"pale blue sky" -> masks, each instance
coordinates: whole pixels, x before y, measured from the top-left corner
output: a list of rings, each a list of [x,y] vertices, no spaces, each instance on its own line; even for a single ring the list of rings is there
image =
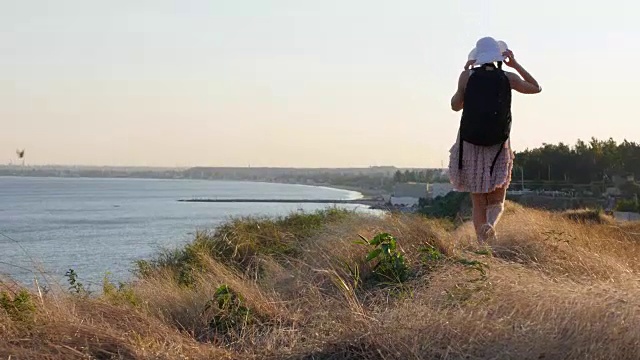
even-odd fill
[[[577,138],[599,137],[640,141],[640,128],[634,104],[638,97],[640,46],[639,4],[634,1],[506,1],[253,0],[204,1],[126,0],[0,0],[0,163],[8,162],[17,148],[27,148],[28,164],[47,164],[265,166],[355,166],[386,165],[428,167],[447,165],[449,149],[455,139],[460,114],[450,111],[449,101],[468,53],[478,38],[488,35],[507,41],[519,60],[540,82],[544,90],[539,96],[514,96],[512,144],[515,150],[563,141],[573,144]]]

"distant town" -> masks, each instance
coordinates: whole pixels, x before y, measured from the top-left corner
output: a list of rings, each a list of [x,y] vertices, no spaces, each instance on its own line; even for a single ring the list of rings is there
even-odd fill
[[[16,150],[18,164],[0,165],[0,176],[64,177],[112,178],[190,179],[264,182],[333,187],[361,192],[370,201],[403,211],[429,211],[439,213],[448,213],[466,201],[462,195],[453,191],[448,178],[448,168],[401,168],[393,166],[376,166],[356,168],[281,168],[259,167],[192,167],[188,168],[134,167],[66,166],[30,166],[25,163],[25,150]],[[621,213],[640,218],[640,184],[636,179],[636,174],[640,173],[640,144],[624,140],[620,144],[611,139],[603,140],[593,138],[586,142],[579,139],[573,147],[562,143],[556,145],[548,144],[516,153],[510,187],[507,193],[509,199],[528,206],[559,210],[574,208],[599,208],[609,213]]]
[[[39,166],[5,165],[0,167],[0,176],[64,177],[111,178],[184,179],[240,181],[247,181],[298,184],[317,186],[328,186],[350,190],[357,191],[369,196],[378,196],[391,193],[395,184],[399,182],[411,182],[444,183],[448,182],[445,169],[417,169],[399,168],[391,166],[375,166],[364,168],[279,168],[257,167],[203,167],[181,168],[137,167],[62,166]]]

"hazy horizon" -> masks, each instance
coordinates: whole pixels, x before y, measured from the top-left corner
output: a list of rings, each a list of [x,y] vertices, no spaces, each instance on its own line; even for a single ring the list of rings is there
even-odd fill
[[[640,53],[640,27],[635,18],[640,5],[633,1],[585,2],[554,2],[546,0],[527,5],[511,1],[470,2],[457,0],[433,3],[415,0],[394,3],[364,0],[311,2],[286,0],[256,1],[115,1],[109,2],[20,0],[0,2],[0,65],[4,71],[0,85],[0,164],[17,163],[15,149],[26,149],[27,164],[175,167],[205,166],[260,167],[356,167],[383,166],[434,168],[448,165],[448,151],[455,139],[460,114],[450,111],[449,101],[468,53],[478,38],[488,35],[507,41],[518,59],[540,82],[544,91],[538,96],[514,95],[512,144],[515,151],[561,141],[570,144],[591,138],[640,141],[640,127],[629,110],[640,75],[633,62]]]
[[[361,166],[321,167],[299,166],[216,166],[205,166],[201,165],[185,166],[171,166],[125,165],[100,165],[72,164],[25,164],[24,167],[29,168],[48,168],[46,167],[56,168],[111,168],[115,169],[120,168],[133,168],[164,169],[188,169],[196,167],[240,169],[248,168],[257,169],[267,168],[294,169],[299,169],[303,170],[308,169],[351,169],[384,168],[411,169],[443,169],[439,167],[434,167],[430,168],[426,167],[401,167],[393,165]],[[9,167],[22,168],[23,166],[20,161],[4,164],[0,163],[0,167]]]

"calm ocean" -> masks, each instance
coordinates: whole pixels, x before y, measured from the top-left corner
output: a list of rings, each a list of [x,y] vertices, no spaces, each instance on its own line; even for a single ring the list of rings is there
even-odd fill
[[[80,276],[80,281],[90,285],[92,289],[99,290],[102,279],[108,272],[115,281],[129,279],[134,260],[150,258],[160,249],[177,247],[192,239],[193,233],[199,229],[210,229],[231,217],[250,215],[271,216],[283,215],[300,210],[311,211],[333,205],[311,204],[226,203],[189,203],[176,201],[187,198],[350,199],[361,197],[359,193],[334,189],[294,185],[240,182],[173,180],[0,177],[0,274],[24,283],[33,282],[34,274],[47,273],[50,281],[64,282],[63,274],[72,267]],[[339,205],[346,208],[366,207],[353,205]]]

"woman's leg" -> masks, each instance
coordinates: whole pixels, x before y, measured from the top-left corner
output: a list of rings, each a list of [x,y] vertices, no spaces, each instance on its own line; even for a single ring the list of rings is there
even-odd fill
[[[504,210],[504,203],[506,195],[506,188],[502,187],[497,189],[487,195],[486,220],[494,229],[496,226]]]
[[[483,241],[486,240],[486,229],[482,227],[487,223],[487,205],[488,203],[487,194],[481,193],[471,193],[472,203],[472,218],[475,230],[479,241]]]

